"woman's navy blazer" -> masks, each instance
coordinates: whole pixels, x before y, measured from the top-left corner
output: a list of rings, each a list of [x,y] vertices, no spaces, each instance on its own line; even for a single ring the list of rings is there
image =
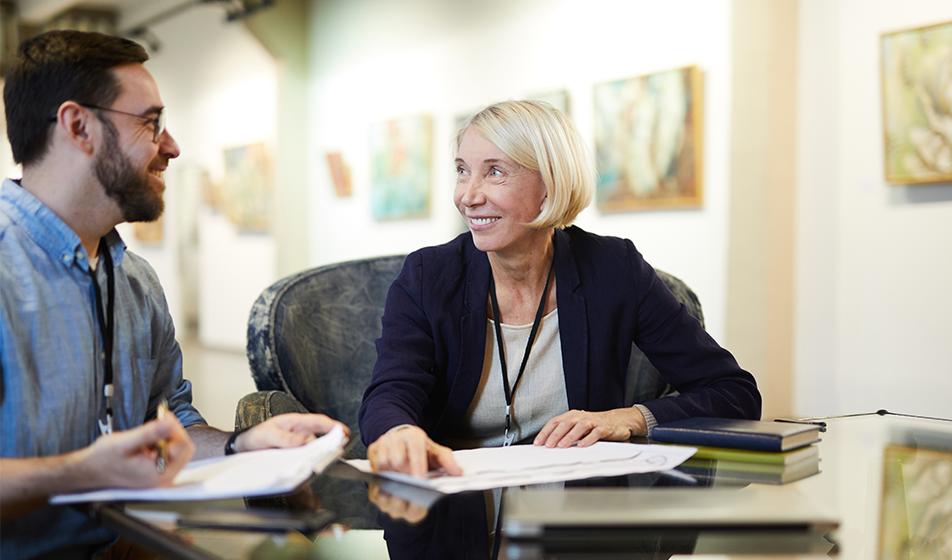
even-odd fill
[[[555,267],[559,330],[569,408],[599,412],[632,404],[623,402],[626,373],[633,341],[680,395],[642,402],[661,423],[684,417],[705,416],[758,419],[761,412],[761,397],[752,374],[741,369],[732,355],[716,343],[671,293],[629,240],[595,235],[574,226],[554,233]],[[403,424],[419,425],[437,442],[457,433],[478,385],[485,355],[490,265],[486,254],[476,248],[468,232],[443,245],[421,249],[408,255],[401,272],[389,290],[382,322],[382,335],[376,342],[378,357],[370,384],[364,394],[359,420],[363,441],[369,444],[392,427]]]

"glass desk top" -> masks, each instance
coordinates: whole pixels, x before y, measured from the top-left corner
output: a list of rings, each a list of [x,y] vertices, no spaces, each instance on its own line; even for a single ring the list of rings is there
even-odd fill
[[[811,528],[640,528],[603,526],[549,533],[539,538],[519,538],[505,533],[506,507],[498,514],[505,493],[540,489],[531,487],[440,496],[394,482],[381,482],[341,464],[334,465],[292,494],[280,497],[220,502],[92,505],[90,511],[125,537],[168,557],[203,558],[561,558],[631,557],[656,558],[697,555],[867,559],[872,558],[952,558],[952,423],[890,416],[831,419],[819,445],[819,469],[803,468],[786,484],[778,474],[740,475],[714,461],[694,460],[672,471],[542,485],[545,492],[594,493],[611,490],[613,499],[634,498],[644,492],[677,489],[679,493],[744,492],[769,501],[779,509],[807,500],[816,506],[818,516],[838,521],[837,528],[821,525]],[[249,507],[266,515],[250,522],[272,527],[271,531],[182,527],[187,521],[200,525],[202,519],[224,519],[221,509],[240,510]]]

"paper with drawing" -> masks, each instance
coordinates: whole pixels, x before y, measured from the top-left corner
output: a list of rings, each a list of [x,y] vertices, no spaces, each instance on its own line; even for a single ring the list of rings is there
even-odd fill
[[[589,447],[551,448],[528,445],[455,451],[454,456],[465,473],[461,476],[447,476],[432,472],[424,479],[393,472],[375,473],[386,478],[433,489],[447,494],[473,490],[571,480],[602,476],[614,476],[626,474],[655,472],[675,468],[695,453],[695,448],[689,447],[650,445],[608,442],[599,442]],[[349,460],[349,464],[364,472],[372,472],[367,460]]]

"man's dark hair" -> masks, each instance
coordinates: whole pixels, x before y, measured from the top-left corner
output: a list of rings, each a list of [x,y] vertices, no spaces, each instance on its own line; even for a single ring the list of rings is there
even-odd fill
[[[19,46],[17,59],[6,75],[4,93],[7,133],[15,162],[26,165],[39,161],[45,154],[48,147],[51,125],[50,120],[64,101],[71,100],[81,103],[109,107],[120,94],[120,86],[111,68],[124,64],[144,63],[149,57],[142,46],[130,40],[98,33],[63,30],[55,30],[27,39]]]

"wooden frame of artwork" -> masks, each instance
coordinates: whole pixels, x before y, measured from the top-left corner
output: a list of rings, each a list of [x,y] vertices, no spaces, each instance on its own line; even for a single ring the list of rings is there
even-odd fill
[[[687,66],[595,85],[594,89],[596,161],[599,174],[596,190],[596,204],[601,211],[612,212],[666,208],[698,208],[703,202],[703,112],[702,74],[698,66]]]
[[[922,184],[952,182],[952,98],[949,94],[952,89],[952,20],[927,26],[885,33],[880,37],[884,177],[889,184]]]

